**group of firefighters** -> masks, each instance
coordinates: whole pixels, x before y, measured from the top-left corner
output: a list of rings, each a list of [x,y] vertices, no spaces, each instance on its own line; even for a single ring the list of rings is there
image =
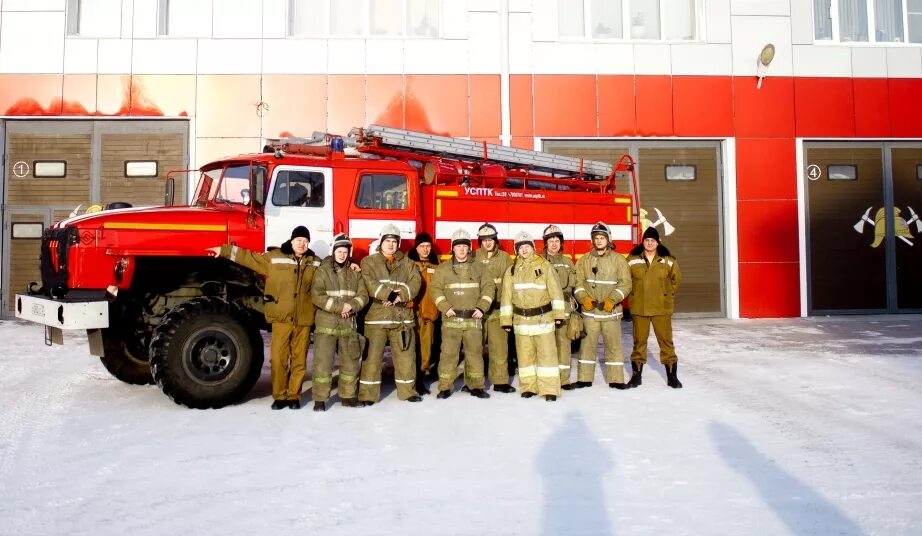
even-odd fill
[[[451,237],[451,258],[440,263],[429,234],[419,233],[408,256],[400,251],[400,230],[391,223],[381,229],[378,248],[356,265],[352,260],[352,242],[345,233],[334,236],[330,256],[321,261],[309,247],[309,229],[298,225],[283,246],[260,254],[228,244],[208,250],[266,276],[264,315],[272,327],[270,351],[273,409],[300,408],[310,334],[313,329],[312,397],[315,411],[325,411],[331,392],[335,354],[339,357],[338,394],[344,407],[370,406],[380,399],[385,346],[390,346],[398,399],[417,403],[430,392],[424,381],[437,373],[439,400],[452,396],[462,347],[464,351],[463,390],[478,398],[489,398],[487,379],[495,392],[514,393],[509,375],[517,371],[522,398],[540,395],[553,402],[562,391],[592,386],[595,371],[599,335],[604,341],[604,378],[612,389],[640,387],[651,323],[655,332],[670,388],[680,388],[671,325],[675,293],[681,281],[680,269],[653,226],[645,230],[642,241],[626,257],[614,251],[608,226],[600,221],[590,229],[591,249],[574,264],[562,251],[565,238],[560,228],[550,224],[543,232],[544,251],[539,256],[533,236],[521,231],[514,238],[514,257],[501,249],[496,228],[488,222],[478,228],[475,251],[469,232],[459,228]],[[620,329],[623,300],[629,300],[633,328],[632,375],[626,382]],[[571,381],[571,341],[580,340],[576,381]],[[435,328],[441,324],[439,364],[433,365],[432,352]],[[518,366],[510,372],[508,334],[513,332]],[[488,349],[485,367],[484,342]]]

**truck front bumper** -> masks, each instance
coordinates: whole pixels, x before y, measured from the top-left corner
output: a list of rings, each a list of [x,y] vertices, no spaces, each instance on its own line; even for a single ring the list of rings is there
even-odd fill
[[[57,300],[35,295],[26,295],[16,294],[15,314],[17,318],[41,324],[49,327],[61,329],[82,329],[91,330],[109,327],[109,304],[108,300],[76,301]]]

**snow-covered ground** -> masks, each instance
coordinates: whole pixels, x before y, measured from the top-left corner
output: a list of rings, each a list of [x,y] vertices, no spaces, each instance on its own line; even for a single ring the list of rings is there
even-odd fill
[[[397,401],[391,384],[384,402],[361,410],[334,405],[325,413],[269,409],[268,369],[246,403],[216,411],[196,411],[177,406],[153,387],[130,387],[110,377],[96,358],[89,357],[84,336],[68,335],[65,346],[44,347],[41,327],[0,321],[0,534],[20,535],[315,534],[469,534],[474,535],[685,534],[922,534],[922,316],[765,320],[680,319],[675,322],[683,390],[667,389],[663,368],[651,358],[641,388],[623,392],[609,389],[598,376],[594,388],[566,393],[555,403],[500,394],[484,401],[459,393],[444,402],[428,395],[420,405]],[[625,348],[630,346],[629,324],[625,324]]]

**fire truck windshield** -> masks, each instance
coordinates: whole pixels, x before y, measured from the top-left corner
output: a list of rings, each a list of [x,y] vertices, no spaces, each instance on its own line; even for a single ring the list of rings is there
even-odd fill
[[[192,206],[205,206],[211,201],[215,203],[249,205],[251,199],[250,170],[250,164],[238,164],[203,171],[192,199]]]

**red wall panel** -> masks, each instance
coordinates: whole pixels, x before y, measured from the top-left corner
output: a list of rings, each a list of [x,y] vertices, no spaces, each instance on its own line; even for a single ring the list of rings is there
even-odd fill
[[[797,202],[795,198],[790,200],[771,200],[737,201],[738,239],[738,255],[740,262],[798,262],[799,252]]]
[[[676,136],[728,136],[733,134],[733,87],[731,77],[690,76],[674,76],[672,81],[673,89],[674,128]]]
[[[599,136],[634,136],[636,132],[634,77],[630,75],[600,75],[598,79]]]
[[[795,124],[797,137],[853,137],[855,132],[853,84],[850,78],[805,78],[801,77],[794,79]]]
[[[853,82],[854,99],[855,133],[856,137],[890,137],[890,114],[888,81],[884,79],[869,79],[855,78]]]
[[[746,318],[792,317],[800,315],[799,262],[769,263],[747,263],[741,262],[739,266],[740,301],[740,316]]]
[[[406,97],[405,120],[406,128],[440,135],[466,137],[470,135],[469,121],[470,117],[468,75],[406,75]]]
[[[794,98],[793,79],[785,77],[768,77],[764,81],[761,89],[756,89],[756,77],[736,77],[734,81],[734,97],[735,135],[739,137],[757,138],[762,137],[794,137]]]
[[[535,136],[594,136],[598,133],[596,106],[596,80],[594,75],[534,75],[534,100]]]
[[[512,137],[523,136],[534,137],[534,117],[533,112],[534,104],[533,75],[510,75],[510,128]]]
[[[742,200],[765,199],[796,199],[796,151],[794,139],[788,138],[770,138],[756,139],[738,138],[736,142],[736,161],[737,199]]]
[[[500,91],[500,77],[496,75],[470,75],[470,137],[493,137],[498,138],[502,132],[502,117]]]
[[[670,136],[674,134],[672,101],[673,101],[671,76],[636,76],[635,82],[636,86],[636,114],[637,134],[641,136]]]
[[[889,79],[889,97],[892,135],[896,137],[922,137],[922,79]]]

